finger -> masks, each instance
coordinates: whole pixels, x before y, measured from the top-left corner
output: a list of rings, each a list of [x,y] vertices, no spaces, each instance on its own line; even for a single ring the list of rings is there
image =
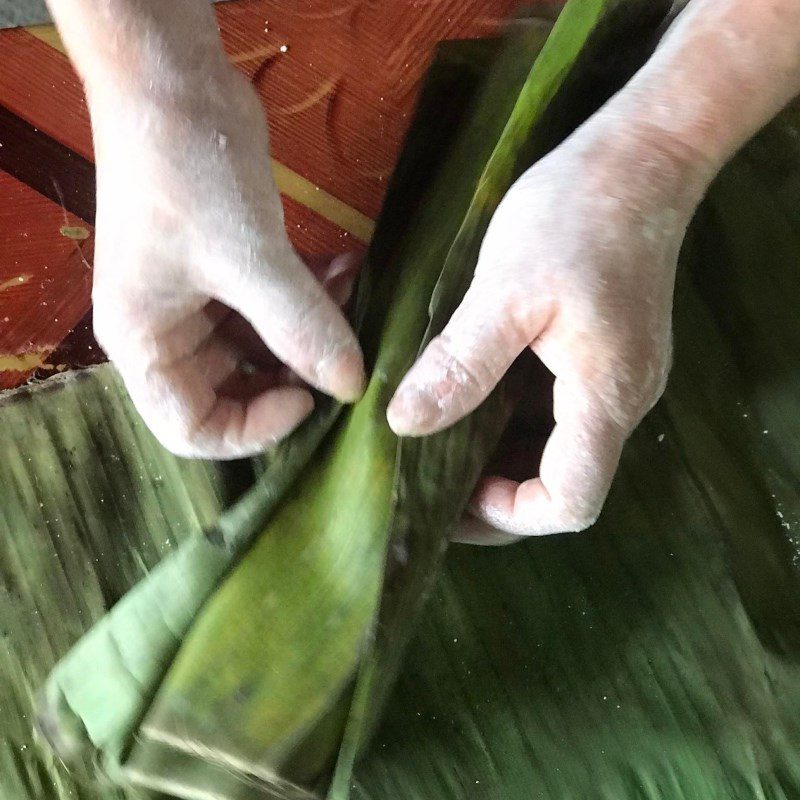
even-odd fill
[[[191,294],[159,304],[154,297],[119,298],[98,296],[96,292],[93,296],[93,322],[95,338],[112,361],[143,365],[159,361],[174,362],[191,355],[207,340],[230,310],[217,304],[209,304],[204,296]]]
[[[431,342],[400,384],[388,408],[387,416],[391,428],[400,436],[415,436],[429,434],[449,426],[476,408],[494,388],[519,354],[538,332],[542,322],[531,316],[526,324],[521,324],[515,317],[511,303],[505,297],[494,297],[474,281],[463,301],[442,333]]]
[[[345,307],[351,299],[355,285],[363,263],[364,258],[363,253],[351,251],[346,253],[335,256],[320,273],[321,281],[325,290],[334,302],[341,307]]]
[[[239,400],[218,395],[208,415],[193,433],[191,443],[194,451],[204,453],[203,457],[219,459],[242,458],[257,454],[274,445],[292,431],[313,410],[314,404],[311,394],[305,389],[285,387],[276,387],[248,400]]]
[[[237,312],[216,301],[211,301],[205,310],[205,314],[218,324],[215,333],[219,338],[230,342],[248,364],[266,373],[279,373],[294,377],[292,382],[296,384],[298,379],[269,349],[251,323]],[[363,260],[360,253],[350,252],[333,258],[321,257],[314,264],[313,270],[323,284],[324,289],[339,306],[345,306],[350,298]]]
[[[239,357],[233,348],[215,337],[203,344],[195,353],[171,363],[160,361],[144,369],[124,358],[116,363],[124,365],[121,374],[133,401],[146,423],[162,444],[177,455],[185,457],[226,459],[247,457],[256,454],[273,445],[297,426],[313,410],[313,399],[306,389],[287,387],[269,388],[257,394],[247,394],[243,397],[230,397],[219,391],[236,375]]]
[[[484,546],[502,546],[520,541],[523,537],[496,529],[483,520],[468,513],[463,517],[454,533],[450,538],[452,542],[457,543]]]
[[[303,256],[303,261],[338,306],[344,307],[351,297],[356,280],[363,265],[364,257],[364,251],[349,251],[335,256],[325,255]]]
[[[523,536],[580,531],[593,524],[600,512],[618,463],[624,442],[630,432],[614,421],[597,394],[590,388],[557,378],[554,388],[554,414],[556,424],[547,442],[542,457],[538,477],[521,483],[498,477],[489,477],[482,481],[473,497],[471,509],[476,516],[495,528],[507,533]]]
[[[272,373],[283,368],[283,364],[266,346],[261,337],[248,320],[235,311],[229,310],[229,314],[218,326],[214,334],[219,339],[228,343],[234,350],[240,354],[243,361],[262,372]]]
[[[365,378],[362,354],[355,336],[341,311],[297,256],[292,253],[284,257],[290,262],[277,277],[254,271],[231,282],[220,294],[220,298],[248,319],[268,347],[287,365],[310,384],[344,402],[353,402],[364,392]]]

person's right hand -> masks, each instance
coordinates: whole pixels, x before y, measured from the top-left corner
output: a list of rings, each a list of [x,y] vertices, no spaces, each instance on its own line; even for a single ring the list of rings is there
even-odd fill
[[[489,474],[479,483],[469,509],[483,524],[463,524],[457,536],[463,542],[502,543],[529,536],[584,530],[598,518],[626,440],[663,392],[670,364],[672,299],[678,255],[687,225],[705,189],[708,172],[665,139],[653,142],[643,135],[634,135],[603,109],[515,182],[497,207],[484,238],[472,282],[462,302],[440,335],[432,340],[401,383],[388,409],[389,424],[401,436],[431,435],[455,423],[482,403],[523,351],[531,350],[555,378],[552,390],[553,427],[543,451],[528,448],[529,466],[525,475]]]
[[[96,337],[118,369],[140,414],[161,442],[179,456],[227,459],[253,455],[288,434],[313,409],[312,395],[293,376],[343,401],[354,401],[362,392],[365,379],[361,353],[355,336],[339,308],[294,251],[285,232],[280,200],[270,169],[267,128],[260,104],[251,87],[226,64],[218,73],[202,76],[202,86],[181,86],[185,76],[177,76],[173,92],[127,91],[90,98],[98,178],[98,207],[93,301]]]

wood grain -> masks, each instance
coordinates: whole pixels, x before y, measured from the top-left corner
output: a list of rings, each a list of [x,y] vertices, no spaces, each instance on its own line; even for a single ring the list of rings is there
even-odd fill
[[[516,4],[514,0],[237,0],[216,7],[223,43],[232,61],[254,83],[268,113],[279,184],[284,194],[287,226],[295,246],[305,255],[320,256],[363,245],[380,205],[412,113],[417,91],[438,40],[493,35]],[[64,213],[47,189],[59,168],[63,184],[63,151],[45,144],[55,141],[75,155],[76,170],[93,158],[88,114],[80,84],[52,29],[38,27],[30,32],[20,29],[0,32],[0,109],[27,123],[43,137],[25,170],[0,175],[0,260],[0,284],[21,274],[31,276],[19,287],[11,285],[0,294],[0,357],[23,360],[0,362],[0,388],[16,385],[30,378],[36,360],[43,362],[90,309],[89,273],[73,241],[59,233]],[[91,241],[81,244],[90,261]]]
[[[86,223],[10,175],[0,171],[0,322],[0,388],[10,388],[29,376],[46,362],[49,354],[83,316],[90,303],[91,271],[87,266],[92,250],[92,229]],[[86,239],[71,238],[84,232]]]

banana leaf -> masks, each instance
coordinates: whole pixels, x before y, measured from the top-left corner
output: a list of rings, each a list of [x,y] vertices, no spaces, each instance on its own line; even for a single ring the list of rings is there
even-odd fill
[[[789,108],[744,148],[715,181],[692,224],[681,254],[675,305],[675,363],[664,398],[627,443],[618,475],[598,524],[585,535],[538,539],[498,551],[454,546],[376,738],[356,775],[356,800],[382,800],[388,796],[419,798],[694,800],[698,798],[794,800],[800,796],[800,331],[796,304],[800,293],[800,107]]]
[[[423,550],[393,547],[380,622],[364,654],[354,694],[343,701],[350,718],[332,791],[351,787],[350,762],[381,701],[371,677],[391,674],[405,632],[393,633],[398,616],[416,627],[416,638],[387,714],[351,783],[358,800],[396,796],[431,800],[465,798],[791,798],[800,796],[799,725],[797,526],[800,522],[797,403],[800,352],[793,300],[798,288],[800,119],[791,109],[757,138],[719,177],[693,224],[683,254],[676,303],[676,365],[665,399],[630,441],[602,520],[589,535],[541,540],[497,552],[453,547],[426,614],[418,616],[404,576]],[[0,464],[3,519],[0,603],[0,700],[3,706],[0,792],[11,800],[120,797],[117,789],[96,785],[80,767],[68,772],[31,735],[31,697],[47,671],[77,637],[176,541],[193,543],[247,478],[249,470],[178,462],[157,447],[138,423],[113,376],[104,368],[79,380],[11,395],[0,406],[0,438],[8,460]],[[539,121],[542,149],[559,140],[604,94],[575,84]],[[631,65],[607,47],[608,59],[593,57],[584,73],[609,90]],[[417,530],[432,553],[444,533],[423,519]],[[417,580],[423,588],[434,576],[441,546]],[[239,785],[232,797],[263,797],[263,786]],[[338,748],[340,732],[321,731],[321,740]],[[249,494],[240,519],[258,519]],[[300,743],[295,770],[312,763]],[[83,682],[95,682],[91,663],[84,661]],[[198,760],[212,759],[197,741]],[[433,466],[433,488],[444,472]]]
[[[456,140],[410,217],[390,201],[384,219],[407,220],[399,237],[379,235],[369,256],[357,320],[372,377],[364,399],[340,418],[299,481],[285,478],[303,459],[273,461],[284,471],[277,491],[269,467],[252,494],[231,512],[239,527],[223,522],[246,546],[229,571],[228,554],[196,539],[129,595],[58,667],[46,688],[41,727],[64,755],[73,755],[83,744],[100,753],[112,778],[184,797],[221,796],[307,797],[309,788],[336,797],[347,797],[354,758],[371,730],[398,665],[400,653],[440,565],[446,541],[508,417],[510,405],[502,387],[467,420],[436,437],[401,443],[385,422],[385,408],[403,374],[456,307],[468,285],[484,231],[497,204],[518,174],[557,141],[550,124],[537,129],[560,90],[588,83],[580,59],[590,61],[613,29],[615,36],[662,22],[666,9],[651,5],[576,1],[564,11],[541,53],[541,29],[528,27],[510,38],[493,63]],[[324,411],[301,437],[298,452],[336,419],[336,409]],[[267,522],[263,530],[241,522],[242,509],[254,509]],[[626,25],[613,13],[624,6]]]

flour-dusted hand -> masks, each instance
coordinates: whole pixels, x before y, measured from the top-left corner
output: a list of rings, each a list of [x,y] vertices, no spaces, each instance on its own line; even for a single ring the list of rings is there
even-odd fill
[[[486,234],[472,286],[442,335],[432,342],[401,384],[389,408],[389,423],[401,435],[420,435],[446,427],[479,405],[522,351],[529,346],[555,375],[553,405],[556,424],[539,464],[530,464],[530,479],[519,482],[489,476],[480,485],[471,505],[477,519],[460,530],[462,541],[509,541],[519,536],[581,530],[596,520],[609,488],[625,439],[662,393],[670,364],[671,310],[676,261],[686,226],[708,183],[728,158],[800,89],[800,5],[794,0],[691,0],[645,67],[613,98],[562,145],[524,174],[500,204]]]
[[[433,342],[403,382],[388,412],[391,425],[402,434],[421,434],[445,427],[478,405],[520,351],[530,346],[556,374],[554,402],[557,423],[536,476],[518,485],[489,478],[476,495],[476,513],[510,535],[585,528],[598,514],[626,436],[662,391],[669,360],[671,300],[675,262],[683,231],[708,181],[727,159],[800,89],[800,4],[795,0],[692,0],[647,64],[597,115],[514,186],[492,220],[471,290],[443,335]],[[307,390],[281,382],[281,371],[260,374],[261,385],[246,391],[254,359],[238,345],[253,335],[306,381],[345,400],[359,396],[364,380],[361,353],[344,317],[291,250],[282,227],[279,200],[269,171],[265,124],[256,99],[226,63],[208,0],[47,0],[65,44],[86,85],[95,136],[98,170],[97,329],[143,414],[160,438],[178,453],[224,457],[247,455],[285,434],[311,409]]]
[[[293,250],[284,229],[280,199],[270,171],[266,124],[258,101],[244,81],[231,72],[226,75],[227,86],[211,88],[210,81],[198,101],[176,111],[145,100],[95,108],[93,116],[98,170],[98,205],[94,292],[95,328],[98,339],[116,365],[140,413],[161,441],[180,455],[224,458],[251,455],[290,432],[313,408],[308,389],[284,384],[281,370],[267,368],[244,344],[244,319],[278,358],[308,383],[343,400],[352,401],[362,392],[363,369],[359,346],[342,313]]]
[[[253,88],[226,61],[208,0],[110,0],[102,5],[79,0],[51,0],[62,30],[85,80],[92,121],[97,168],[97,223],[93,301],[96,336],[118,369],[140,414],[161,441],[177,455],[234,459],[257,453],[287,434],[313,409],[313,399],[301,380],[346,402],[358,398],[365,383],[359,343],[339,308],[294,251],[285,233],[281,203],[271,172],[266,120]]]
[[[555,425],[540,464],[530,464],[532,479],[519,483],[498,477],[485,478],[473,499],[474,512],[494,527],[517,536],[581,530],[595,521],[607,493],[625,439],[663,392],[670,361],[672,295],[677,255],[694,203],[674,191],[676,172],[667,159],[646,169],[648,180],[638,179],[596,135],[587,130],[571,139],[523,175],[503,199],[488,228],[471,288],[443,333],[432,342],[403,381],[389,409],[389,422],[398,434],[423,435],[448,426],[476,407],[491,391],[524,348],[530,347],[556,377],[553,395]],[[650,181],[655,170],[662,173],[656,185]]]

